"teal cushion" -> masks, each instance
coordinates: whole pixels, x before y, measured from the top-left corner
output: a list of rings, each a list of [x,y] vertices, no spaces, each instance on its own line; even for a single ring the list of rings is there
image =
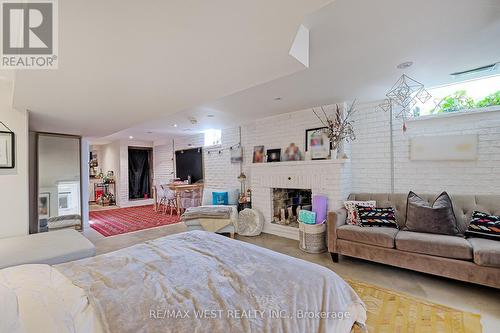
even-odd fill
[[[212,197],[213,201],[212,204],[215,205],[228,205],[228,192],[212,192]]]
[[[240,193],[239,189],[233,188],[222,188],[218,189],[210,188],[204,188],[203,195],[202,205],[205,206],[214,204],[213,203],[213,192],[228,192],[228,205],[237,205],[238,203]]]
[[[306,224],[316,224],[316,212],[309,211],[305,210],[300,210],[299,215],[299,221]]]

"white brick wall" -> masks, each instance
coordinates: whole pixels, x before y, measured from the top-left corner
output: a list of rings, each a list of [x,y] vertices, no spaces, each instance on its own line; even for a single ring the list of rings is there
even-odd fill
[[[239,188],[239,183],[237,179],[240,172],[240,165],[230,163],[230,151],[224,148],[237,144],[239,141],[239,131],[237,127],[228,129],[222,131],[222,146],[207,148],[204,147],[203,161],[204,165],[205,181],[206,187],[218,189],[229,188]],[[155,160],[154,171],[155,175],[154,184],[163,184],[171,181],[174,177],[175,168],[172,159],[175,151],[185,149],[199,147],[203,147],[204,141],[204,134],[197,134],[193,135],[174,137],[174,146],[172,146],[172,137],[162,142],[157,142],[154,148]],[[222,149],[221,155],[217,152]]]
[[[291,143],[295,143],[304,153],[305,139],[305,129],[321,127],[321,123],[314,115],[310,109],[259,119],[241,126],[242,143],[244,159],[242,169],[248,177],[247,184],[250,184],[252,158],[254,146],[264,145],[266,149],[285,148]],[[237,178],[240,173],[240,165],[230,163],[230,150],[224,149],[220,155],[217,148],[212,149],[216,150],[210,154],[206,154],[211,148],[205,148],[204,159],[205,181],[207,187],[219,189],[230,187],[239,188],[240,184]],[[155,143],[155,155],[158,151],[155,164],[155,183],[165,182],[171,179],[172,166],[171,161],[163,161],[164,156],[171,156],[172,149],[171,138]],[[203,146],[204,140],[203,134],[175,137],[175,150],[189,148],[188,143],[197,148]],[[222,148],[226,148],[239,143],[239,127],[222,129]],[[332,110],[333,106],[328,109]]]
[[[356,139],[351,146],[352,172],[352,188],[354,192],[390,192],[391,187],[390,174],[390,149],[389,114],[376,110],[377,103],[373,104],[358,105],[354,120],[354,126]]]
[[[395,132],[395,191],[400,192],[405,192],[411,189],[421,192],[436,193],[446,190],[451,193],[462,194],[500,194],[500,112],[491,112],[465,115],[438,119],[414,121],[409,123],[409,129],[405,135],[400,131]],[[409,161],[409,141],[411,137],[419,135],[443,135],[446,134],[478,134],[478,161]]]
[[[403,134],[401,121],[395,119],[393,131],[395,138],[395,192],[405,192],[412,190],[421,193],[437,193],[444,190],[458,194],[476,193],[481,194],[498,194],[500,186],[500,112],[490,112],[425,120],[412,121],[408,123],[409,129]],[[342,178],[348,184],[343,188],[352,188],[352,192],[389,192],[391,183],[390,172],[390,141],[389,114],[376,110],[377,103],[358,105],[355,120],[356,140],[350,145],[346,145],[346,151],[351,158],[351,167]],[[309,109],[308,109],[256,120],[241,126],[244,153],[244,162],[242,167],[248,178],[247,185],[250,184],[253,147],[257,145],[264,145],[265,149],[284,148],[293,142],[303,151],[305,142],[305,129],[322,126]],[[437,162],[409,161],[409,139],[414,136],[456,134],[460,133],[477,133],[479,137],[479,159],[475,161],[459,162],[445,161]],[[221,154],[204,154],[205,172],[205,180],[208,187],[218,188],[239,187],[239,183],[236,179],[239,173],[239,164],[230,164],[230,152],[226,150]],[[172,170],[170,138],[163,142],[155,145],[155,182],[167,181]],[[193,135],[176,138],[175,150],[186,148],[189,142],[195,147],[203,146],[203,135]],[[238,128],[222,130],[222,147],[227,147],[238,143]]]
[[[395,173],[395,192],[405,193],[411,190],[420,193],[437,193],[444,191],[454,194],[500,194],[500,112],[494,111],[432,118],[409,121],[406,133],[402,132],[402,124],[399,120],[395,120],[393,130],[394,137]],[[390,192],[390,141],[389,114],[375,110],[377,104],[370,104],[360,107],[355,124],[357,139],[352,147],[353,192]],[[479,134],[478,161],[413,161],[409,159],[410,141],[412,137],[423,136],[454,135],[457,134]]]
[[[251,167],[252,171],[252,176],[251,185],[253,192],[253,207],[260,211],[264,217],[264,231],[286,237],[298,239],[298,229],[290,228],[270,223],[272,219],[272,205],[271,200],[273,188],[312,189],[312,195],[323,195],[329,197],[328,206],[329,210],[336,210],[343,206],[343,202],[345,198],[350,192],[350,161],[340,160],[327,160],[325,161],[310,161],[279,163],[270,163],[256,164]]]

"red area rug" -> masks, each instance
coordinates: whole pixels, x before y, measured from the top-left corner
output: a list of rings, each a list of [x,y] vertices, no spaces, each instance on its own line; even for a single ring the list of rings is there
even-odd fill
[[[89,212],[89,221],[90,227],[106,237],[155,227],[172,224],[180,222],[180,218],[176,215],[170,216],[169,214],[165,215],[159,212],[155,212],[152,205],[144,206],[98,211]]]

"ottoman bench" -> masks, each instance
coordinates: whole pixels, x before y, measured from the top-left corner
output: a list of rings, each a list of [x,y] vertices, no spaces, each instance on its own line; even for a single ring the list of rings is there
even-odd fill
[[[76,260],[88,257],[94,256],[96,252],[95,246],[86,238],[77,231],[73,229],[66,229],[23,236],[0,239],[0,269],[12,266],[27,264],[47,264],[52,265]]]

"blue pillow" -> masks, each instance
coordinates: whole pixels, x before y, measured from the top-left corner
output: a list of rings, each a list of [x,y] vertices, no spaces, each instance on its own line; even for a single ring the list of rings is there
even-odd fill
[[[213,201],[212,204],[215,205],[228,205],[228,192],[212,192],[212,197]]]

